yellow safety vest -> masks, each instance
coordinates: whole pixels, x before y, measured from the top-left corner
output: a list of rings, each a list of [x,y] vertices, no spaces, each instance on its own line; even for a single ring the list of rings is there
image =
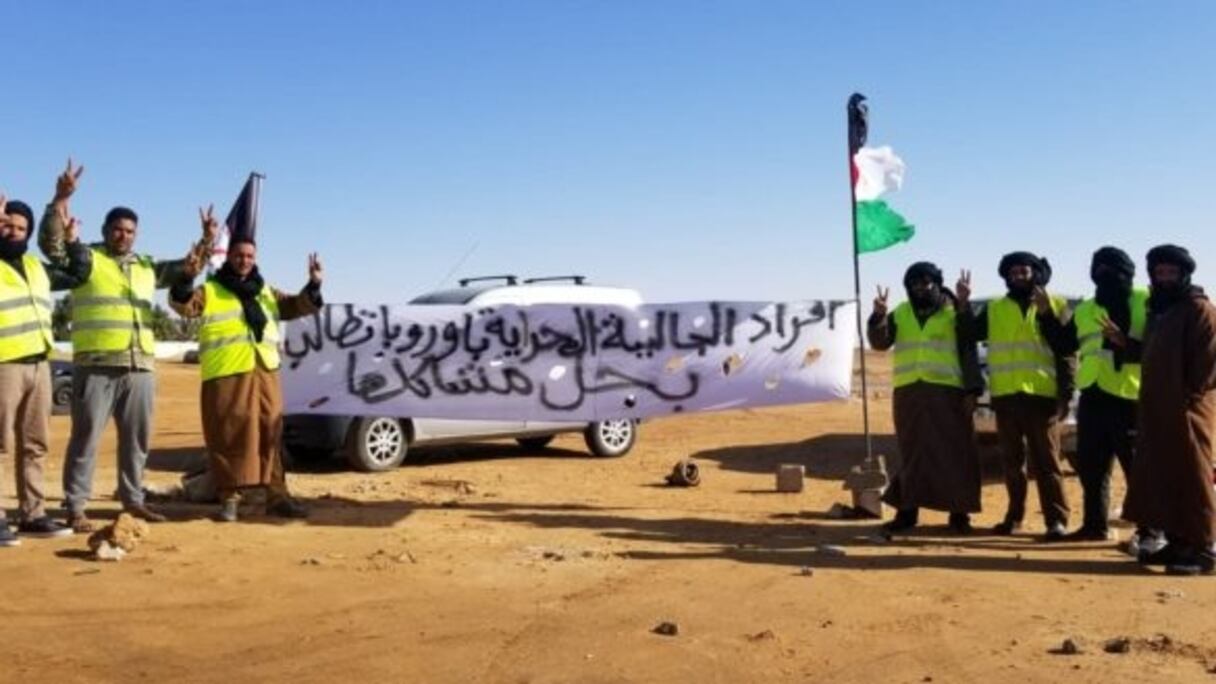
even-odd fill
[[[6,262],[0,261],[0,363],[46,353],[53,348],[52,321],[52,303],[48,276],[39,260],[27,254],[22,257],[25,278]]]
[[[1058,389],[1055,355],[1039,331],[1036,308],[1032,303],[1023,314],[1019,303],[1008,297],[1003,297],[992,302],[988,307],[988,354],[987,358],[991,396],[998,397],[1021,393],[1052,398],[1056,398]],[[1066,305],[1063,298],[1051,295],[1051,306],[1057,317]]]
[[[951,387],[961,388],[963,384],[962,371],[957,348],[956,326],[956,312],[952,306],[944,306],[927,319],[922,327],[912,307],[906,302],[897,307],[893,314],[896,330],[894,353],[894,387],[900,387],[918,382],[924,382]]]
[[[278,304],[269,286],[264,286],[257,298],[267,319],[261,343],[256,342],[252,330],[245,320],[239,298],[212,278],[204,284],[205,302],[199,338],[199,347],[202,381],[253,371],[258,358],[268,370],[278,370],[280,363],[278,348],[279,336],[277,322],[279,318]]]
[[[1092,299],[1087,299],[1078,306],[1074,316],[1079,344],[1079,355],[1080,363],[1077,376],[1078,387],[1084,389],[1096,384],[1102,390],[1111,395],[1131,400],[1138,400],[1141,373],[1141,365],[1132,363],[1124,363],[1119,370],[1115,369],[1111,350],[1103,348],[1102,319],[1109,316],[1107,310]],[[1142,289],[1134,289],[1129,298],[1131,322],[1127,337],[1138,340],[1143,339],[1146,320],[1148,292]]]
[[[120,264],[101,249],[92,249],[93,263],[91,276],[84,284],[72,290],[71,308],[72,312],[71,336],[74,352],[120,352],[131,348],[134,334],[138,333],[139,349],[151,355],[155,350],[155,339],[152,327],[152,312],[156,281],[153,260],[144,256],[136,256],[130,265],[128,278]]]

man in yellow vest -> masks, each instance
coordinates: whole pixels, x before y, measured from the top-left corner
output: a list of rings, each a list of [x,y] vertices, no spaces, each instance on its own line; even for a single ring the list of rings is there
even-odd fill
[[[256,266],[256,248],[251,236],[234,234],[230,240],[224,266],[201,287],[175,286],[170,294],[173,308],[184,317],[202,318],[199,341],[202,382],[200,402],[204,436],[221,508],[217,517],[222,522],[236,522],[241,490],[262,488],[266,495],[266,513],[279,517],[304,518],[308,511],[288,494],[281,457],[282,431],[282,398],[279,382],[279,321],[312,314],[321,306],[322,265],[315,254],[309,256],[308,283],[297,295],[284,294],[265,283]],[[210,211],[200,212],[204,226],[213,221]]]
[[[1004,255],[997,270],[1006,283],[1007,293],[976,315],[970,310],[970,274],[960,279],[956,291],[967,329],[976,340],[988,342],[989,389],[996,418],[999,444],[1002,455],[1009,503],[1004,520],[993,528],[994,534],[1009,535],[1022,528],[1028,485],[1026,467],[1035,478],[1046,529],[1043,541],[1055,542],[1065,538],[1070,510],[1063,491],[1063,478],[1059,460],[1059,424],[1067,415],[1073,389],[1072,374],[1074,358],[1062,350],[1053,348],[1041,331],[1041,319],[1047,317],[1068,318],[1067,304],[1062,298],[1048,295],[1045,289],[1052,274],[1047,260],[1025,251]]]
[[[1136,265],[1125,252],[1115,247],[1105,246],[1093,253],[1090,275],[1096,287],[1094,296],[1078,305],[1072,319],[1064,324],[1052,316],[1041,319],[1043,332],[1054,346],[1070,353],[1080,353],[1076,382],[1081,394],[1077,412],[1078,468],[1084,496],[1084,515],[1081,527],[1068,536],[1075,541],[1101,541],[1113,538],[1108,525],[1110,497],[1110,478],[1113,461],[1117,456],[1126,479],[1130,473],[1134,452],[1140,379],[1140,358],[1146,323],[1148,291],[1133,287]],[[1164,545],[1164,539],[1157,533],[1141,528],[1130,542],[1130,549],[1154,551]]]
[[[893,376],[893,412],[901,466],[882,498],[898,512],[893,520],[883,525],[887,534],[903,532],[917,525],[920,507],[948,512],[948,527],[957,534],[971,533],[970,514],[980,511],[981,474],[974,432],[973,412],[977,395],[982,389],[974,341],[960,335],[953,294],[943,287],[942,272],[931,262],[917,262],[907,269],[903,280],[908,299],[888,315],[887,292],[880,289],[868,322],[867,337],[873,350],[894,349]]]
[[[115,207],[107,214],[101,231],[105,242],[91,245],[93,265],[89,280],[72,290],[71,325],[74,362],[72,428],[64,462],[63,485],[68,522],[78,533],[93,529],[85,511],[91,492],[98,443],[107,421],[113,416],[118,434],[118,491],[124,510],[148,521],[162,521],[166,518],[145,505],[142,477],[149,450],[155,394],[155,335],[151,325],[154,292],[193,277],[186,270],[187,259],[159,261],[133,251],[139,221],[135,212],[125,207]],[[74,168],[70,159],[67,170],[58,178],[55,195],[40,227],[39,244],[53,262],[63,255],[63,225],[56,217],[66,214],[67,203],[75,191],[83,168]],[[204,259],[211,243],[207,235],[192,247],[188,260]]]
[[[34,224],[33,212],[24,202],[9,201],[0,193],[0,453],[13,456],[20,513],[16,535],[10,530],[4,510],[0,507],[0,547],[17,546],[21,537],[54,537],[70,535],[72,530],[54,521],[46,514],[43,472],[49,441],[49,419],[52,403],[52,385],[48,359],[53,347],[51,324],[52,307],[51,292],[76,287],[88,278],[91,265],[89,251],[77,240],[75,220],[65,220],[66,265],[44,264],[28,253],[28,238]]]

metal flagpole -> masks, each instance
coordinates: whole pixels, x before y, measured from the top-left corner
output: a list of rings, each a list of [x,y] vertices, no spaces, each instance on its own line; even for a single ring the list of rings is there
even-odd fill
[[[847,107],[848,131],[848,161],[852,227],[854,291],[856,306],[856,323],[859,347],[861,386],[866,462],[870,462],[873,456],[872,441],[869,418],[868,391],[864,334],[860,280],[860,269],[857,226],[857,209],[855,189],[856,173],[854,162],[854,155],[866,142],[868,123],[868,108],[865,103],[865,96],[855,92],[849,99]]]

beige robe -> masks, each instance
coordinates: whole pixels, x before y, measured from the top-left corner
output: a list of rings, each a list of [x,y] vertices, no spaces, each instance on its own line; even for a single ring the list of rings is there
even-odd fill
[[[204,436],[212,471],[221,500],[243,487],[264,486],[269,488],[271,496],[287,496],[281,456],[282,419],[282,400],[278,371],[266,369],[259,358],[254,369],[246,373],[207,380],[202,384],[200,402]],[[307,294],[288,295],[272,289],[278,304],[280,319],[284,321],[315,313],[316,308]],[[205,289],[198,286],[186,303],[173,302],[172,307],[184,317],[197,317],[202,315],[205,305]]]

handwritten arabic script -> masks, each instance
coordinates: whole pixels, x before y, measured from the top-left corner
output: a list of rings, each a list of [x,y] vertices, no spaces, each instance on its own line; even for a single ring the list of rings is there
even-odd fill
[[[850,324],[853,302],[813,300],[787,303],[699,302],[631,307],[604,305],[481,306],[328,304],[316,316],[288,323],[283,346],[283,385],[287,412],[469,419],[594,420],[839,399],[849,396],[855,335]]]

